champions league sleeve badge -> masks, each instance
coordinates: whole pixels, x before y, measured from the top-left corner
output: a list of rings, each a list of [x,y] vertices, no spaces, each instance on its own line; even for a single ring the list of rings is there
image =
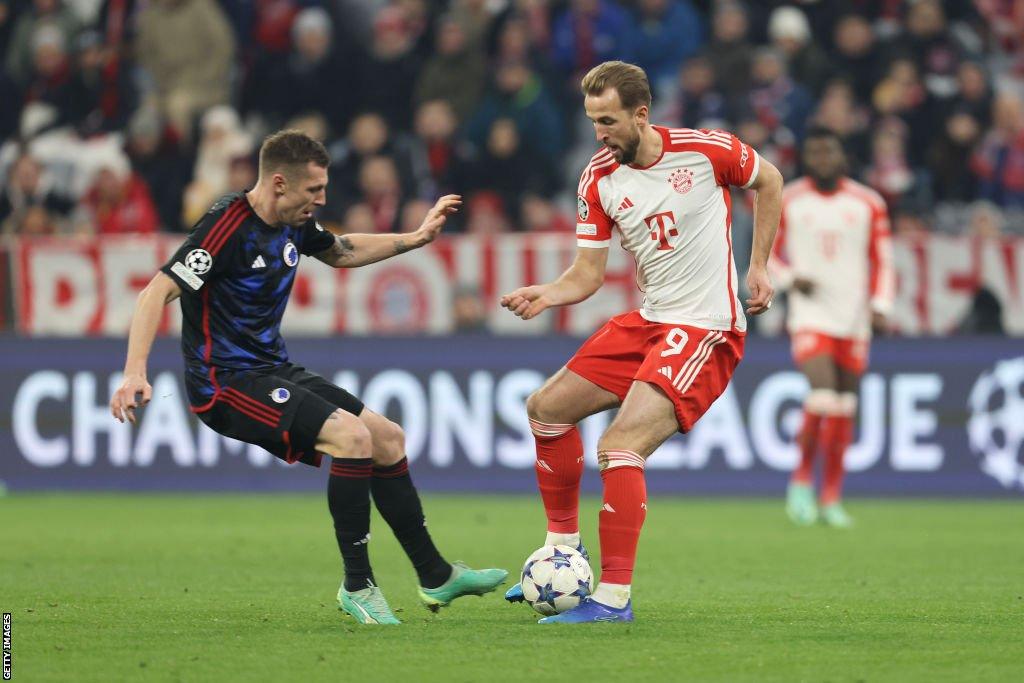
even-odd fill
[[[578,215],[578,219],[580,222],[584,222],[588,219],[589,213],[589,205],[586,199],[582,196],[578,195],[577,199]]]

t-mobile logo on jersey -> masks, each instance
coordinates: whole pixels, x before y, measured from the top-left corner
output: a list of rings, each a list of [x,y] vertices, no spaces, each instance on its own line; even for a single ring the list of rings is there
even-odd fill
[[[668,242],[668,237],[674,237],[678,236],[678,231],[675,226],[675,220],[673,212],[670,211],[666,212],[660,212],[644,218],[645,223],[650,230],[651,238],[659,243],[657,250],[672,250],[673,246]]]

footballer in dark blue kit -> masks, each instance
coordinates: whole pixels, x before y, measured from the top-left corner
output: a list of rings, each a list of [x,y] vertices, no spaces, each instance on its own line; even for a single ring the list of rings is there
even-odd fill
[[[420,600],[433,611],[459,597],[489,593],[505,580],[508,572],[498,569],[477,570],[444,560],[428,533],[420,500],[409,474],[403,432],[397,424],[365,407],[355,396],[291,361],[279,329],[301,256],[308,255],[334,267],[360,267],[431,243],[462,200],[457,194],[440,197],[417,231],[405,234],[332,234],[317,223],[312,213],[325,202],[329,158],[323,145],[298,131],[282,131],[267,137],[260,149],[258,184],[251,190],[227,195],[215,203],[139,296],[131,324],[123,383],[111,399],[111,411],[118,420],[135,422],[135,410],[151,401],[152,389],[146,378],[147,360],[165,304],[179,298],[182,312],[182,340],[187,390],[192,409],[204,423],[222,435],[258,445],[285,461],[319,467],[326,455],[331,461],[326,494],[346,575],[337,593],[339,608],[366,624],[399,624],[374,579],[369,558],[371,499],[404,549],[418,574]]]

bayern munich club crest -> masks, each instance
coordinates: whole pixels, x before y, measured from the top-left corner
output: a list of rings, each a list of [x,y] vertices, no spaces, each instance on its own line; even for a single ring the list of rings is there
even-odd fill
[[[579,221],[582,222],[586,221],[589,215],[589,206],[586,200],[583,196],[578,195],[577,199],[578,217]]]
[[[270,394],[271,399],[276,403],[284,403],[288,401],[290,397],[290,393],[288,389],[280,387],[273,390]]]
[[[673,188],[677,193],[684,194],[688,193],[693,187],[693,178],[694,174],[692,170],[688,169],[677,169],[670,174],[669,181]]]
[[[299,260],[298,250],[290,240],[284,245],[283,256],[284,261],[288,266],[292,267],[296,266]]]

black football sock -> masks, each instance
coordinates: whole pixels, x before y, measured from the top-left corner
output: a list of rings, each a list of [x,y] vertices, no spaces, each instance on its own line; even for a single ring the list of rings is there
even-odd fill
[[[379,512],[391,528],[416,570],[420,585],[425,588],[436,588],[445,583],[451,576],[452,568],[443,558],[435,546],[428,532],[419,496],[410,476],[407,457],[391,466],[374,466],[371,484],[373,498]]]
[[[328,504],[334,523],[336,538],[343,559],[345,571],[345,589],[349,591],[365,589],[373,580],[368,551],[370,516],[370,484],[373,462],[368,458],[333,458],[328,483]]]

